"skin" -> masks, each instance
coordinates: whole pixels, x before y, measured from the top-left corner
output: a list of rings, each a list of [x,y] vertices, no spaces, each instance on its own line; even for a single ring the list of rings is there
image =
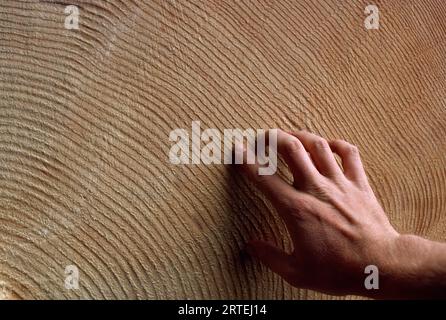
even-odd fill
[[[314,134],[304,131],[289,133],[278,130],[277,144],[278,152],[283,158],[292,174],[294,182],[290,184],[277,175],[258,176],[258,164],[240,164],[241,170],[267,197],[286,224],[293,246],[293,251],[288,253],[270,243],[256,240],[248,243],[247,250],[251,255],[295,287],[306,288],[334,295],[343,295],[352,294],[384,299],[403,298],[446,298],[446,244],[427,240],[417,236],[400,234],[393,228],[370,186],[358,152],[358,148],[342,140],[328,141]],[[376,265],[379,270],[379,289],[366,290],[364,281],[368,274],[363,273],[367,265]],[[337,164],[334,153],[338,155],[342,161],[342,166]]]

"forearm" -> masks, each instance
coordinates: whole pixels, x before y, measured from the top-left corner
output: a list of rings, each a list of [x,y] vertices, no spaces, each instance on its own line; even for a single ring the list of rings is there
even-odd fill
[[[419,299],[442,298],[446,298],[446,244],[432,241],[419,237],[411,235],[401,235],[398,240],[393,250],[388,257],[390,266],[380,277],[380,289],[375,292],[369,292],[367,295],[374,298],[391,299],[408,299],[415,298]]]

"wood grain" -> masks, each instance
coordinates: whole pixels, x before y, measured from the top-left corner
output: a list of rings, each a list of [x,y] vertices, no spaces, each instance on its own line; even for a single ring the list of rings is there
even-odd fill
[[[293,288],[240,252],[248,238],[269,239],[289,248],[283,225],[259,193],[227,166],[174,166],[168,162],[169,132],[176,128],[190,128],[192,120],[200,120],[203,128],[306,128],[329,138],[343,138],[359,145],[373,185],[393,223],[401,232],[412,232],[438,240],[445,240],[446,116],[446,3],[442,0],[391,0],[373,1],[380,7],[380,30],[365,30],[363,23],[367,1],[253,0],[210,0],[22,1],[2,0],[0,6],[0,279],[4,298],[106,298],[171,299],[175,298],[300,299],[333,297]],[[80,30],[66,30],[64,9],[67,4],[79,5]],[[77,265],[80,271],[80,290],[66,290],[64,284],[66,265]]]

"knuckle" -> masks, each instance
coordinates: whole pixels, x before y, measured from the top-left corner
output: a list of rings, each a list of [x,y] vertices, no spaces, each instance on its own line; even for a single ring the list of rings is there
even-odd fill
[[[342,150],[345,152],[343,153],[354,155],[359,153],[358,147],[344,140],[338,139],[336,140],[335,140],[331,143],[333,144],[340,148],[340,150]]]
[[[359,150],[357,146],[350,144],[348,144],[347,151],[349,155],[353,156],[357,156],[359,154]]]
[[[349,143],[344,140],[340,139],[334,139],[336,140],[332,140],[332,144],[340,147],[344,146]]]
[[[303,146],[301,142],[296,138],[292,138],[287,141],[286,145],[288,152],[293,153],[303,149]]]
[[[317,139],[314,143],[314,146],[318,149],[325,149],[329,148],[328,142],[324,139],[322,138]]]

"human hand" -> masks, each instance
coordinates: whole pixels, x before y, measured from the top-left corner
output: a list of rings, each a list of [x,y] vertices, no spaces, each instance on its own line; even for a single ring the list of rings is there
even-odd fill
[[[413,251],[416,246],[411,244],[419,241],[413,238],[401,237],[391,224],[369,185],[357,148],[343,140],[327,141],[311,133],[302,131],[291,134],[277,129],[277,144],[278,152],[284,159],[293,176],[294,182],[292,186],[277,175],[265,176],[258,176],[258,165],[241,164],[242,170],[269,199],[285,222],[293,245],[293,252],[287,253],[272,244],[261,241],[250,241],[246,250],[274,272],[280,275],[293,286],[315,290],[335,295],[356,294],[378,297],[392,297],[393,287],[406,271],[400,264],[409,260],[401,250]],[[379,269],[381,284],[381,292],[370,292],[364,287],[365,267],[369,265],[376,265]],[[342,169],[336,161],[334,152],[342,159]]]

